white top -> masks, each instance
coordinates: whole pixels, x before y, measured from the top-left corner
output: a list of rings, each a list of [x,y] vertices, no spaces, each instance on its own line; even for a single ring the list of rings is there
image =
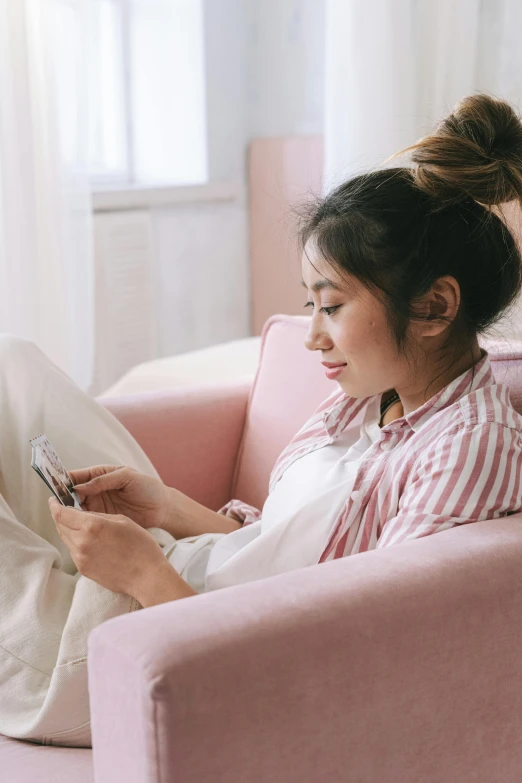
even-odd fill
[[[261,519],[228,534],[219,536],[213,545],[208,557],[205,578],[206,591],[267,577],[317,563],[325,547],[333,525],[349,496],[361,461],[373,442],[381,439],[379,397],[372,403],[367,406],[363,422],[347,428],[336,441],[299,458],[289,466],[265,501]]]

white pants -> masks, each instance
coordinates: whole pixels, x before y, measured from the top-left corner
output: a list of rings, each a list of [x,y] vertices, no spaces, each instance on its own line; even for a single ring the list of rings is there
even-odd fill
[[[131,596],[112,592],[78,573],[69,552],[58,533],[48,507],[49,491],[31,467],[30,438],[42,433],[46,434],[69,470],[103,463],[129,465],[149,475],[158,475],[149,459],[128,431],[102,405],[85,393],[30,341],[0,333],[0,734],[39,743],[91,748],[90,717],[87,678],[87,639],[91,630],[109,618],[142,608]],[[205,562],[219,534],[175,540],[168,532],[154,528],[149,531],[158,542],[169,560],[198,593],[203,590]]]

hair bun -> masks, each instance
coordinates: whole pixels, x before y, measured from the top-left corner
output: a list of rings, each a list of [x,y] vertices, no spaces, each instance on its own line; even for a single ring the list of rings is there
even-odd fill
[[[508,103],[485,94],[476,94],[465,98],[457,103],[452,113],[439,124],[433,134],[427,136],[402,152],[413,150],[412,160],[415,165],[413,172],[416,185],[429,195],[447,202],[463,201],[470,198],[485,205],[496,205],[517,199],[522,203],[522,124],[519,117]]]

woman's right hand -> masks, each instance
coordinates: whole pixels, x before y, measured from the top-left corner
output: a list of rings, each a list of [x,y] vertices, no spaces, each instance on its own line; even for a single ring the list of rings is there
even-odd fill
[[[131,519],[144,528],[163,526],[169,515],[169,489],[160,479],[143,474],[131,467],[112,465],[98,465],[74,470],[69,472],[83,508],[88,511],[112,514],[121,514]]]

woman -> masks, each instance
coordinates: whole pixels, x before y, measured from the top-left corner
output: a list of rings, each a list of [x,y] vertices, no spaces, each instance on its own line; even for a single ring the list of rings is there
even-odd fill
[[[413,167],[386,169],[353,178],[313,205],[301,225],[303,283],[312,313],[306,344],[330,369],[326,371],[338,385],[279,456],[271,476],[269,495],[261,511],[234,499],[216,513],[162,483],[143,453],[118,423],[28,344],[18,340],[3,348],[19,371],[46,378],[67,410],[73,410],[79,441],[68,448],[57,441],[49,419],[31,419],[32,431],[47,433],[67,465],[81,453],[84,464],[107,463],[71,472],[85,511],[60,506],[54,498],[49,500],[61,547],[44,513],[36,529],[30,510],[14,508],[26,462],[16,457],[9,480],[5,476],[1,494],[21,536],[29,528],[48,543],[47,565],[58,549],[63,560],[54,564],[64,596],[54,622],[55,637],[39,671],[17,681],[6,704],[0,683],[0,732],[56,744],[90,744],[86,682],[67,668],[72,661],[85,663],[87,632],[108,616],[263,577],[441,531],[460,524],[512,514],[522,509],[522,417],[512,408],[507,387],[494,381],[487,352],[479,346],[477,336],[498,320],[517,297],[521,286],[521,258],[512,234],[489,207],[522,198],[522,125],[508,104],[480,94],[462,101],[434,133],[411,147]],[[0,647],[25,664],[41,644],[26,640],[13,620],[14,648]],[[40,595],[34,586],[35,556],[31,550],[23,605],[30,608]],[[20,706],[24,694],[32,694],[33,720]],[[62,696],[66,685],[77,693],[81,707]],[[97,446],[109,459],[91,460],[93,439]],[[12,397],[13,419],[20,422],[19,399]],[[17,373],[5,371],[15,393]],[[10,609],[15,597],[3,595],[3,606]],[[113,604],[130,596],[135,602]],[[88,594],[85,583],[99,590]]]

